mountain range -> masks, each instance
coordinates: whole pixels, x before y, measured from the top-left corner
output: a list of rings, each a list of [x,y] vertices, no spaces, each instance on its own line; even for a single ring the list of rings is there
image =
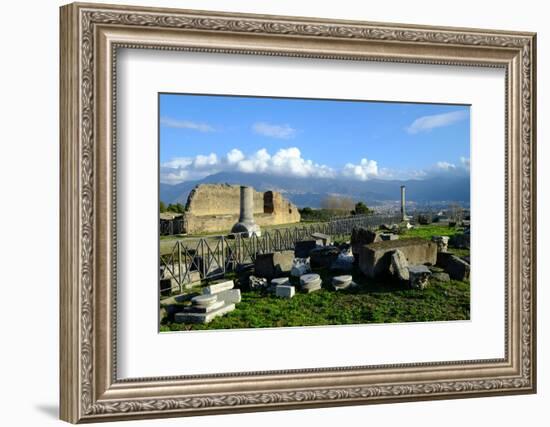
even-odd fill
[[[390,201],[400,200],[400,186],[405,184],[407,201],[413,201],[419,203],[426,203],[448,201],[464,202],[469,203],[470,197],[470,181],[469,176],[440,176],[419,180],[390,180],[372,179],[364,181],[324,178],[301,178],[273,175],[236,172],[220,172],[195,181],[188,181],[173,185],[160,183],[160,200],[166,203],[181,203],[185,205],[189,193],[197,184],[216,183],[223,183],[252,186],[259,191],[271,190],[280,192],[298,207],[308,206],[314,208],[320,207],[321,201],[328,195],[338,195],[350,197],[355,201],[363,201],[372,207]]]

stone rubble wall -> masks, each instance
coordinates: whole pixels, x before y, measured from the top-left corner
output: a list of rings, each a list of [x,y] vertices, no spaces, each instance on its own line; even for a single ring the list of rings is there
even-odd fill
[[[238,221],[240,210],[240,186],[225,184],[200,184],[191,191],[187,201],[184,221],[187,233],[192,234],[214,232],[229,232],[233,225]],[[274,191],[264,192],[254,191],[254,220],[260,227],[300,222],[300,215],[296,206],[282,196],[282,194]]]

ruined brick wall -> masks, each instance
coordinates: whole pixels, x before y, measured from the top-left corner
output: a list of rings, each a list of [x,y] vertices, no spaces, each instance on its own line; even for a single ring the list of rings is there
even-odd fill
[[[229,232],[231,228],[238,220],[240,209],[240,186],[225,184],[200,184],[191,191],[186,204],[185,221],[186,233],[195,234],[215,232]],[[269,191],[265,193],[254,191],[254,218],[259,227],[299,222],[300,216],[297,207],[283,197],[280,193]]]

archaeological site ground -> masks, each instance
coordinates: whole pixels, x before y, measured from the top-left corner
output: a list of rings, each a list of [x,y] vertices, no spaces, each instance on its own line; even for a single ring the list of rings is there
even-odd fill
[[[165,94],[160,97],[159,240],[159,332],[262,328],[298,327],[407,322],[460,321],[470,320],[470,229],[469,106],[456,105],[393,103],[299,99]]]

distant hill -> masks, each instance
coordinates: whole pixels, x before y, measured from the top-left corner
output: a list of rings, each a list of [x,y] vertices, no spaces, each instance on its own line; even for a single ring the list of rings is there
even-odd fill
[[[282,193],[291,201],[299,207],[319,207],[322,200],[329,194],[336,194],[350,197],[357,201],[361,200],[373,206],[382,202],[399,200],[400,196],[400,185],[406,185],[407,201],[424,202],[453,201],[470,202],[470,179],[466,176],[448,176],[419,180],[387,180],[373,179],[365,181],[323,178],[303,178],[235,172],[221,172],[196,181],[189,181],[174,185],[160,184],[160,199],[166,203],[181,203],[185,205],[189,192],[197,185],[203,183],[223,183],[245,185],[251,186],[260,191],[274,190]]]

